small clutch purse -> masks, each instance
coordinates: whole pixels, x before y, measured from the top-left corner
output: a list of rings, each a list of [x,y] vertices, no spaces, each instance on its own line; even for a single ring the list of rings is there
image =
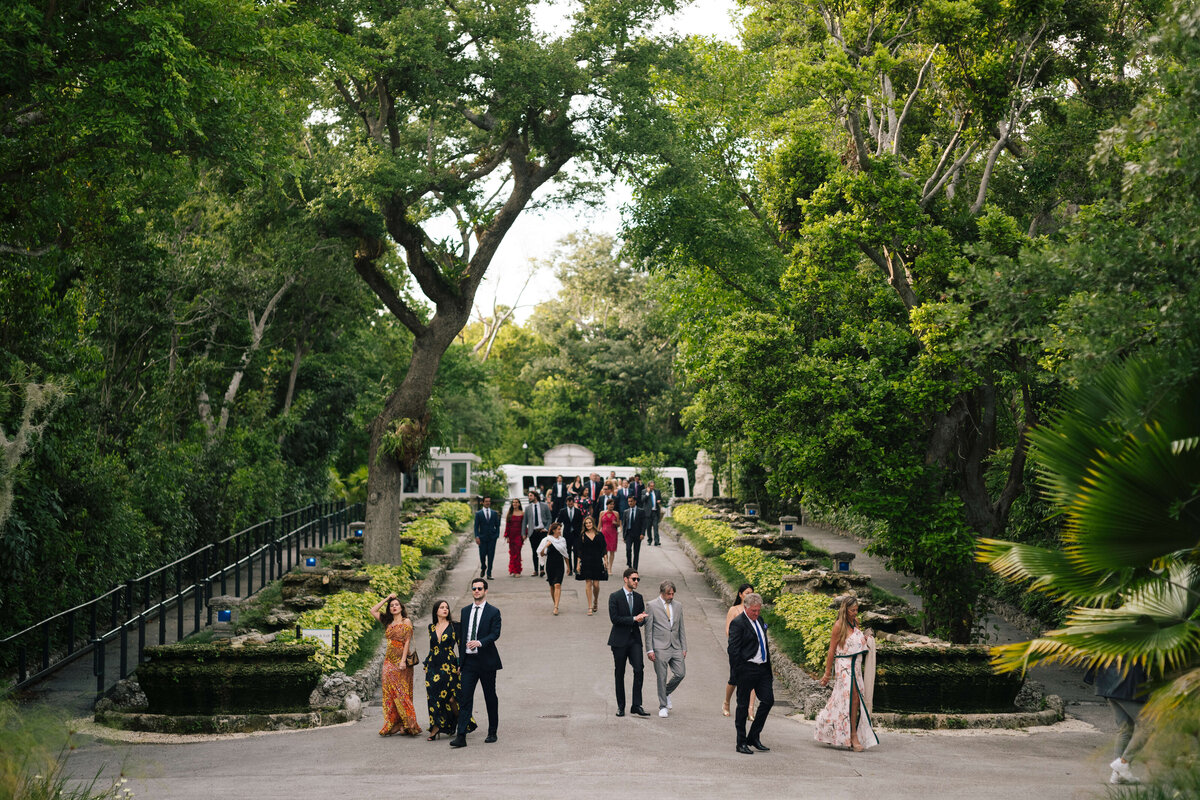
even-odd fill
[[[418,654],[414,651],[410,651],[407,656],[406,661],[406,666],[413,666],[417,665],[420,661]]]

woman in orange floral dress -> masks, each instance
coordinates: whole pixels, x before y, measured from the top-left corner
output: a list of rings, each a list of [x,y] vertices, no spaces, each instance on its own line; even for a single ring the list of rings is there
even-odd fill
[[[370,613],[385,626],[385,636],[389,640],[382,669],[382,701],[384,716],[384,726],[379,732],[382,737],[398,732],[412,737],[423,732],[417,721],[413,699],[413,667],[407,663],[413,636],[413,626],[404,606],[394,593],[371,608]]]

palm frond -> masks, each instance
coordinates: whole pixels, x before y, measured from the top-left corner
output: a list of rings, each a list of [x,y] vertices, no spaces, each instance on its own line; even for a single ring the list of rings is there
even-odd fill
[[[1176,677],[1169,683],[1154,692],[1145,705],[1143,715],[1148,721],[1157,724],[1171,717],[1177,710],[1187,705],[1200,705],[1200,666],[1191,669]]]
[[[1071,557],[1067,552],[1018,543],[991,539],[981,539],[977,549],[977,560],[986,564],[1006,580],[1012,582],[1030,581],[1030,589],[1041,591],[1062,602],[1094,605],[1109,600],[1128,585],[1128,576],[1118,571],[1088,569],[1080,559]]]

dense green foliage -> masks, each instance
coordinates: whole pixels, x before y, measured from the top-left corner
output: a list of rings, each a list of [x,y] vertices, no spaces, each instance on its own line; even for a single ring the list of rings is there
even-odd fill
[[[147,696],[150,714],[206,714],[264,712],[262,713],[308,711],[308,698],[320,679],[321,667],[312,660],[320,648],[310,643],[289,642],[232,647],[227,644],[178,644],[149,647],[146,651],[148,662],[138,667],[138,680]]]

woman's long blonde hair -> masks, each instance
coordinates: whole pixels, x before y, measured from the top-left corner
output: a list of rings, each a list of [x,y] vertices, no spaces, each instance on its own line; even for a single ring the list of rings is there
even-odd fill
[[[848,612],[851,607],[858,604],[858,598],[853,595],[848,595],[842,598],[838,607],[837,615],[834,627],[838,632],[837,636],[836,647],[841,648],[844,644],[847,637],[850,631],[851,625],[848,619]]]

